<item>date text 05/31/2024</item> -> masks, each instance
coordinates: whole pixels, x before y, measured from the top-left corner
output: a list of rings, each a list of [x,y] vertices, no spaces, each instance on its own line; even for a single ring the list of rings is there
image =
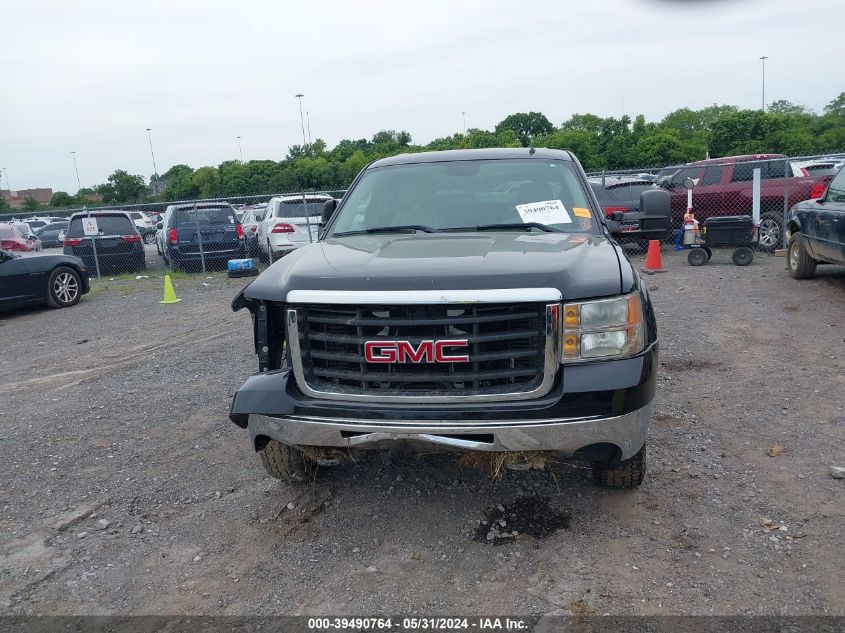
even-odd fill
[[[340,630],[353,630],[357,631],[368,630],[397,630],[401,631],[422,630],[448,631],[453,630],[500,631],[520,631],[528,629],[528,622],[520,618],[479,617],[471,618],[453,617],[399,617],[395,618],[385,617],[317,617],[308,619],[307,626],[309,630],[317,631]]]

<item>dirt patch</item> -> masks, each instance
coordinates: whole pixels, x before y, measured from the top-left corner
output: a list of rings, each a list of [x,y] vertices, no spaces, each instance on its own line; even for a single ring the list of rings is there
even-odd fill
[[[485,518],[480,521],[473,538],[477,542],[498,545],[510,543],[523,535],[539,539],[545,538],[561,529],[570,529],[570,516],[552,509],[546,500],[533,497],[522,497],[511,503],[490,508],[485,511]]]
[[[693,372],[711,369],[721,369],[725,367],[724,363],[720,361],[710,360],[702,358],[684,358],[686,359],[670,360],[661,363],[661,367],[667,371],[672,373],[683,372]]]
[[[671,428],[683,427],[688,425],[687,421],[679,417],[667,414],[656,414],[652,420],[652,424],[658,427]]]

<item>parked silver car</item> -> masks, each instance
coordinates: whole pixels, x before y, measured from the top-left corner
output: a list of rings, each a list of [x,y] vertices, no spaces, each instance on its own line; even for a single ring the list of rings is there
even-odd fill
[[[257,236],[259,254],[272,262],[301,246],[317,241],[323,203],[333,198],[324,194],[295,195],[274,197],[268,203],[266,212],[258,227]]]

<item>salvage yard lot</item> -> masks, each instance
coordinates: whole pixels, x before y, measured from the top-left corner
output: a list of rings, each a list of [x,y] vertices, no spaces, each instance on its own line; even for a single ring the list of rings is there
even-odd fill
[[[845,565],[845,482],[830,477],[830,465],[845,465],[845,268],[820,267],[818,278],[800,283],[787,277],[782,258],[759,256],[746,269],[731,265],[728,253],[716,253],[707,267],[690,268],[682,254],[665,257],[668,273],[646,277],[658,315],[661,362],[646,481],[638,491],[596,489],[577,462],[557,462],[546,472],[506,473],[501,482],[461,466],[452,455],[373,454],[354,465],[322,470],[320,485],[296,489],[267,477],[248,447],[248,435],[226,419],[231,394],[256,367],[248,314],[231,312],[229,302],[246,281],[228,279],[221,273],[175,279],[181,304],[160,306],[161,278],[97,280],[78,306],[63,311],[33,310],[0,316],[0,535],[0,610],[4,613],[234,614],[421,613],[845,614],[841,572]],[[561,528],[538,539],[522,532],[513,542],[497,545],[473,539],[486,512],[515,503],[518,513],[539,505],[535,499],[549,502],[547,521]]]

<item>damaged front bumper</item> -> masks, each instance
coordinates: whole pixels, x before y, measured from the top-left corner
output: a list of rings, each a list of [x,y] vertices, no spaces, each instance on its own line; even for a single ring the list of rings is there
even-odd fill
[[[651,404],[637,411],[612,418],[535,420],[528,422],[521,420],[466,420],[458,424],[445,422],[436,424],[418,420],[400,420],[378,421],[349,418],[314,418],[295,416],[274,417],[254,414],[249,416],[248,427],[254,446],[258,437],[268,437],[289,445],[354,448],[390,448],[403,445],[409,448],[421,448],[463,451],[557,451],[572,455],[584,447],[602,444],[611,444],[621,449],[621,458],[626,459],[635,454],[644,443],[651,414]]]
[[[618,458],[626,459],[636,454],[645,442],[655,389],[657,346],[653,345],[638,357],[564,367],[553,389],[543,397],[530,400],[466,404],[397,405],[320,400],[306,396],[297,389],[292,373],[285,369],[258,374],[248,378],[235,395],[230,412],[231,421],[249,431],[253,446],[257,451],[271,438],[290,445],[347,448],[403,447],[463,451],[556,451],[568,454],[595,447],[615,447]]]

